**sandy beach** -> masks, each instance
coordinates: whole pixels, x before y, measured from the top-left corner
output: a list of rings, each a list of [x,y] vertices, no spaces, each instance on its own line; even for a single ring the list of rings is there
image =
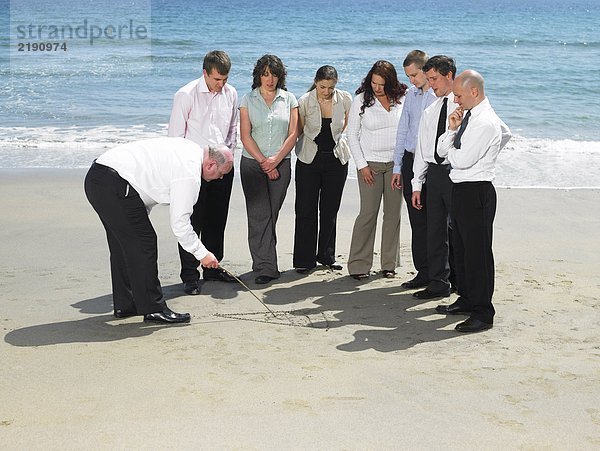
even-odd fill
[[[290,187],[278,226],[281,279],[268,287],[254,285],[247,244],[245,204],[238,177],[235,182],[227,231],[224,267],[239,276],[276,315],[272,315],[241,284],[205,283],[200,296],[185,296],[180,282],[176,242],[169,228],[166,207],[157,207],[151,216],[159,236],[160,276],[170,307],[193,314],[190,325],[166,326],[144,323],[140,317],[117,320],[112,315],[107,246],[102,225],[82,193],[84,170],[0,170],[1,307],[0,448],[9,450],[56,449],[382,449],[600,449],[600,190],[499,189],[495,231],[496,287],[494,302],[497,311],[494,328],[481,334],[461,335],[453,327],[465,317],[440,316],[433,309],[440,301],[418,301],[399,284],[413,276],[409,245],[410,228],[404,208],[401,229],[402,263],[393,281],[374,274],[366,284],[352,280],[345,271],[333,272],[320,268],[305,277],[292,270],[294,188]],[[348,180],[338,224],[338,260],[345,266],[353,222],[358,209],[356,180]]]

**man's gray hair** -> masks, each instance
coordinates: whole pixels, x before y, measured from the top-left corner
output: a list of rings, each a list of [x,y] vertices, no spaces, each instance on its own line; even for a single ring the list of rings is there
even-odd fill
[[[229,151],[230,150],[226,145],[222,144],[215,145],[208,145],[208,157],[216,161],[218,167],[228,162],[227,158],[223,152]]]

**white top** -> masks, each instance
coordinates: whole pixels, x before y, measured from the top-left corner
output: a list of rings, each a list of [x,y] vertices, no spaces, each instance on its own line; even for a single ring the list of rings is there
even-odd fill
[[[304,124],[302,134],[298,137],[298,141],[295,148],[296,155],[300,161],[306,164],[310,164],[313,160],[317,152],[318,147],[314,140],[321,132],[322,120],[321,109],[317,97],[316,88],[304,94],[298,101],[299,115]],[[335,89],[332,98],[332,111],[331,131],[334,140],[337,146],[344,128],[346,119],[346,113],[350,110],[352,99],[350,93],[342,90]]]
[[[449,130],[440,137],[438,144],[438,152],[440,156],[447,157],[451,165],[450,178],[453,183],[480,181],[492,181],[495,177],[495,162],[500,151],[512,137],[510,130],[506,124],[497,116],[486,96],[483,101],[470,110],[471,114],[460,140],[460,149],[454,148],[454,139],[458,130]]]
[[[123,179],[132,185],[139,194],[149,213],[156,204],[170,205],[170,225],[181,246],[200,260],[209,253],[191,226],[190,218],[200,190],[204,149],[189,139],[181,138],[164,137],[133,142],[117,146],[97,158],[96,162],[115,169]]]
[[[203,76],[198,79],[192,81],[178,90],[174,97],[173,105],[168,128],[168,137],[185,137],[197,143],[203,148],[207,145],[225,144],[233,152],[237,145],[238,112],[237,105],[238,100],[237,91],[230,85],[226,83],[220,93],[210,92]]]
[[[404,103],[391,105],[389,113],[377,99],[372,106],[365,108],[364,114],[360,115],[364,97],[364,92],[354,98],[351,107],[348,120],[347,134],[351,153],[358,170],[368,166],[368,161],[377,162],[392,162],[396,140],[396,133]]]
[[[414,177],[412,181],[412,187],[413,191],[421,191],[423,183],[425,182],[429,163],[436,163],[434,153],[435,142],[437,133],[437,126],[444,97],[440,97],[436,101],[423,111],[420,122],[413,166]],[[447,108],[446,131],[448,127],[448,116],[458,107],[454,102],[454,95],[452,92],[448,95]],[[447,158],[442,164],[448,164]]]

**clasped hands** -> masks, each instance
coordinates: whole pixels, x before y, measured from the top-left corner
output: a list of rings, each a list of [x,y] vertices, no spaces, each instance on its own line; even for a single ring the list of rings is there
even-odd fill
[[[277,180],[280,175],[277,169],[279,162],[274,156],[266,158],[261,162],[259,164],[264,173],[268,176],[269,180]]]

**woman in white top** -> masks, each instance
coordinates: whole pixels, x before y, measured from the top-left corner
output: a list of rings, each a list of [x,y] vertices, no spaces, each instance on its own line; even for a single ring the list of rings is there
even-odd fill
[[[399,262],[400,209],[402,200],[401,190],[392,190],[391,181],[393,174],[393,158],[397,129],[403,105],[402,100],[407,89],[406,85],[399,82],[394,66],[388,61],[380,60],[375,63],[356,92],[348,119],[348,139],[351,153],[357,167],[360,198],[360,211],[354,225],[348,262],[348,272],[357,280],[367,279],[373,263],[373,255],[377,221],[381,201],[383,197],[383,219],[381,243],[381,269],[384,277],[393,278]]]
[[[298,273],[307,273],[319,263],[335,270],[342,270],[335,260],[336,221],[348,170],[349,149],[346,140],[342,135],[347,123],[348,114],[352,101],[350,93],[336,89],[338,74],[333,66],[326,65],[318,68],[312,87],[299,100],[299,138],[295,149],[297,156],[295,175],[296,194],[295,209],[295,228],[293,262]]]

